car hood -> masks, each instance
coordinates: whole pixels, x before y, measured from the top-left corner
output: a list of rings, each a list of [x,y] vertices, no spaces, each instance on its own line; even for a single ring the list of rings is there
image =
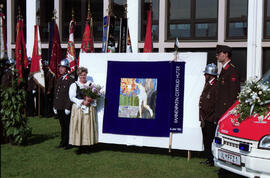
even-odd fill
[[[240,123],[237,120],[238,116],[232,114],[233,110],[236,108],[240,101],[236,101],[225,113],[220,119],[218,123],[219,125],[219,131],[220,133],[235,137],[252,140],[259,141],[262,137],[266,135],[270,135],[270,114],[267,114],[268,117],[266,117],[261,121],[259,121],[257,116],[251,116],[246,119]]]

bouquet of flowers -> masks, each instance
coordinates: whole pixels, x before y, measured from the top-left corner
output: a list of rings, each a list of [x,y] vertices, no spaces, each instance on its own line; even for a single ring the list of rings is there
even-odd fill
[[[257,77],[252,79],[247,81],[246,84],[240,93],[238,97],[240,103],[239,104],[236,109],[232,114],[239,115],[238,121],[241,122],[246,119],[250,116],[255,115],[259,118],[265,117],[269,110],[268,104],[270,103],[270,84],[267,82],[263,83],[262,81],[258,81]]]
[[[101,89],[103,88],[99,85],[96,85],[92,83],[89,87],[82,89],[83,94],[85,97],[89,97],[90,98],[95,99],[99,98],[102,94]]]

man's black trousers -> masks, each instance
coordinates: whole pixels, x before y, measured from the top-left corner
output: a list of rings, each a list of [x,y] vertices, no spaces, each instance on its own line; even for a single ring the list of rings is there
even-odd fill
[[[61,129],[61,140],[60,145],[66,147],[64,146],[68,146],[69,138],[69,132],[70,118],[70,114],[68,115],[66,115],[64,110],[57,110],[57,116],[58,116]]]

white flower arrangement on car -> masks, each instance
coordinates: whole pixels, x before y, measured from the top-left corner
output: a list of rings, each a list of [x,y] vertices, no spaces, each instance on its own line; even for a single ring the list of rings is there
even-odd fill
[[[258,117],[258,120],[261,121],[268,116],[269,107],[270,101],[270,86],[269,82],[263,82],[257,78],[253,78],[249,80],[247,80],[245,85],[241,91],[238,96],[239,104],[236,108],[231,111],[231,114],[238,115],[238,122],[240,123],[246,119],[250,118],[251,116],[256,117]]]

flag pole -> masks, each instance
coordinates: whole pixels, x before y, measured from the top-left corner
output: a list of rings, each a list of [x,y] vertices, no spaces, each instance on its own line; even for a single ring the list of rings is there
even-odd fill
[[[40,95],[41,90],[40,89],[40,85],[38,85],[38,117],[40,117],[40,104],[41,100]],[[37,21],[36,22],[38,27],[40,23],[39,11],[37,11],[36,18]]]
[[[173,134],[174,133],[170,132],[169,141],[169,153],[171,153],[172,146],[172,142]],[[175,54],[174,58],[174,62],[178,61],[177,60],[177,53],[178,53],[176,49],[174,56]],[[149,1],[151,2],[152,0]]]
[[[90,0],[88,0],[88,11],[87,20],[89,21],[90,33],[91,44],[89,44],[90,46],[93,45],[93,46],[89,48],[93,48],[93,49],[92,53],[94,50],[94,44],[93,39],[94,41],[93,34],[93,20],[91,12],[90,4]]]
[[[108,49],[108,43],[109,35],[110,33],[109,34],[110,28],[110,23],[111,23],[110,21],[111,19],[110,20],[111,16],[112,11],[111,13],[112,9],[111,4],[111,0],[109,0],[108,9],[108,13],[107,18],[108,16],[107,27],[107,37],[105,45],[105,53],[107,53]]]
[[[77,74],[78,67],[77,64],[76,53],[74,50],[75,54],[75,70],[74,75],[77,80],[78,75],[77,77]],[[75,11],[73,7],[72,9],[72,19],[73,23],[74,27],[73,25],[74,28],[72,29],[75,29],[76,22],[75,19]],[[74,47],[75,49],[75,44]],[[74,39],[74,37],[72,38]],[[74,42],[74,40],[72,41]],[[74,33],[73,34],[74,36]]]

